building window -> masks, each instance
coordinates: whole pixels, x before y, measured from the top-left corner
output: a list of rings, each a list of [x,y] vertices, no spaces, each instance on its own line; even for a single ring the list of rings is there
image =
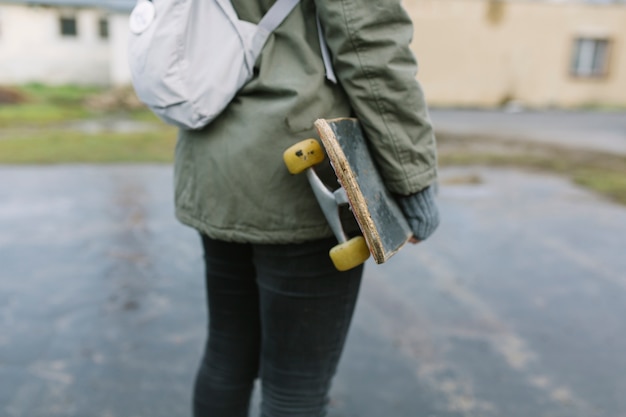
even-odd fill
[[[99,37],[102,39],[108,39],[109,37],[109,28],[108,19],[105,17],[101,17],[98,22],[98,29]]]
[[[61,16],[60,19],[60,31],[62,36],[71,37],[75,37],[78,35],[77,30],[77,22],[76,17]]]
[[[574,43],[573,60],[572,58],[571,75],[578,77],[605,77],[608,73],[610,41],[608,39],[600,38],[577,38]]]

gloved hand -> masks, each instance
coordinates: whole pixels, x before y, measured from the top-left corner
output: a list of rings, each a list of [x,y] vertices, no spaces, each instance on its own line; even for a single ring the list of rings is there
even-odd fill
[[[438,226],[440,221],[438,209],[435,202],[434,186],[430,186],[417,193],[406,196],[398,196],[397,200],[407,219],[416,239],[420,241],[427,239],[435,230]]]

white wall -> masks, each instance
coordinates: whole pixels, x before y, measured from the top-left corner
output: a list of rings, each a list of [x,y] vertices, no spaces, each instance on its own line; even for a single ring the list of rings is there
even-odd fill
[[[128,50],[127,46],[129,34],[129,18],[128,14],[112,14],[109,18],[110,44],[111,50],[110,72],[111,82],[113,86],[121,86],[130,85],[131,81],[130,72],[128,64]]]
[[[0,84],[16,84],[30,82],[44,82],[52,84],[94,84],[105,85],[110,83],[110,70],[109,66],[110,46],[109,40],[99,38],[98,21],[100,17],[106,15],[104,11],[84,9],[67,9],[76,14],[78,37],[63,37],[60,33],[60,12],[57,8],[43,7],[28,7],[13,5],[0,5]]]

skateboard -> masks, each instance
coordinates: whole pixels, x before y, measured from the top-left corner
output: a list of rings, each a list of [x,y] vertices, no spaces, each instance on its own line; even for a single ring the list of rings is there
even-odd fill
[[[337,270],[349,270],[365,262],[371,254],[377,264],[384,263],[407,243],[412,236],[412,232],[408,223],[394,198],[385,186],[369,150],[366,138],[358,120],[353,118],[319,119],[314,123],[324,148],[316,139],[308,139],[295,144],[284,152],[283,157],[289,172],[293,174],[306,173],[309,182],[324,214],[339,243],[331,249],[330,256]],[[317,174],[314,167],[325,160],[326,154],[334,171],[340,187],[334,191],[325,184]],[[349,238],[344,230],[338,208],[348,205],[363,235]]]

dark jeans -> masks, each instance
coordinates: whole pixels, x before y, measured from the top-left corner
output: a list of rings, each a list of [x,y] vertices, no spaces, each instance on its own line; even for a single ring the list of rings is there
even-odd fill
[[[362,266],[346,272],[337,272],[328,257],[328,251],[336,242],[332,239],[294,245],[258,245],[229,243],[202,237],[205,253],[207,294],[209,314],[209,334],[204,356],[197,376],[194,395],[194,417],[243,417],[248,415],[250,399],[254,381],[258,376],[261,380],[262,394],[261,417],[319,417],[325,415],[331,380],[336,370],[357,299],[362,273]]]

